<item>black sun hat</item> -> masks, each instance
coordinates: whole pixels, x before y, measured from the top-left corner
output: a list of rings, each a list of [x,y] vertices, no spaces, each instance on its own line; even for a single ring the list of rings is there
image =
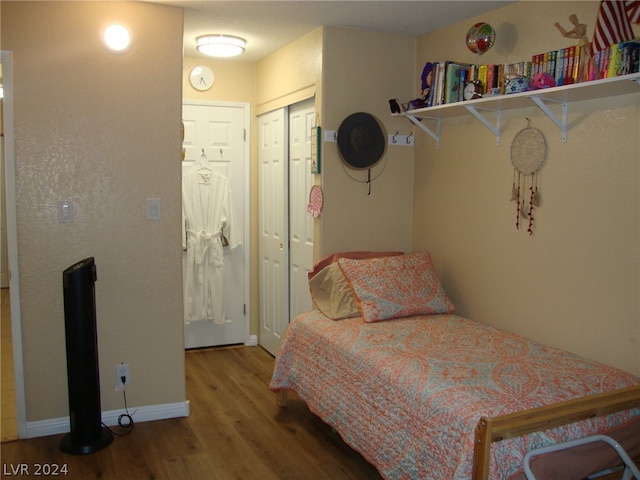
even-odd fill
[[[350,115],[344,119],[339,128],[337,140],[339,151],[342,158],[346,163],[354,168],[362,169],[369,168],[380,160],[385,151],[386,143],[386,136],[380,123],[375,117],[370,114],[363,112],[359,112]]]

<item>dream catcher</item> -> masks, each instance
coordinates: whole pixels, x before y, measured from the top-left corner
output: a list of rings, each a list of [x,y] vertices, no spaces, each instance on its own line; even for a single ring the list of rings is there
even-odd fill
[[[530,126],[530,121],[527,117],[527,126],[516,134],[511,145],[511,162],[514,168],[511,201],[516,201],[516,228],[520,229],[521,219],[524,224],[528,219],[528,234],[533,235],[534,209],[540,206],[541,198],[538,189],[538,173],[546,161],[547,145],[544,134],[538,129]]]

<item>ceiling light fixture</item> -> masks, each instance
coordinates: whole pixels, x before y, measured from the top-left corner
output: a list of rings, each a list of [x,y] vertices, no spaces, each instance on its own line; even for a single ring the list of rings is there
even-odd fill
[[[230,57],[239,55],[245,52],[246,40],[236,36],[217,34],[213,35],[204,35],[196,38],[197,50],[206,55],[216,57]]]

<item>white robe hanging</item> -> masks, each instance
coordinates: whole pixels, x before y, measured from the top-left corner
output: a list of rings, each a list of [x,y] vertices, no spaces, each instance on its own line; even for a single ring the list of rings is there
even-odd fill
[[[183,221],[184,232],[182,248],[187,251],[184,287],[184,323],[206,320],[221,323],[225,323],[224,292],[224,254],[222,236],[228,240],[228,248],[233,249],[240,243],[232,205],[228,179],[207,168],[198,168],[184,173],[182,181]]]

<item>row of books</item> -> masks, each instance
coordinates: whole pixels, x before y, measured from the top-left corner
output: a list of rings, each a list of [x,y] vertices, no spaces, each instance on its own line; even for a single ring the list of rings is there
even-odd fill
[[[590,47],[574,46],[569,47],[532,56],[531,76],[540,73],[547,73],[554,77],[556,86],[565,85],[640,72],[640,41],[633,40],[612,45],[606,49],[591,54]],[[583,61],[583,68],[580,67]]]
[[[469,81],[478,80],[482,87],[482,95],[493,95],[504,94],[504,85],[509,75],[516,76],[520,75],[528,77],[530,72],[530,62],[521,62],[517,64],[487,64],[475,65],[451,61],[442,61],[440,62],[432,62],[433,68],[433,80],[425,101],[425,106],[435,106],[464,100],[464,86]]]
[[[574,46],[534,55],[530,61],[505,64],[487,64],[475,65],[452,61],[431,62],[432,80],[429,90],[424,99],[424,106],[427,107],[462,101],[465,83],[472,80],[478,80],[482,86],[482,96],[506,94],[505,87],[508,81],[513,78],[523,78],[529,81],[537,74],[546,73],[553,77],[556,86],[565,85],[640,72],[640,41],[634,40],[613,45],[607,49],[598,52],[587,62],[586,68],[580,69],[580,47]]]

